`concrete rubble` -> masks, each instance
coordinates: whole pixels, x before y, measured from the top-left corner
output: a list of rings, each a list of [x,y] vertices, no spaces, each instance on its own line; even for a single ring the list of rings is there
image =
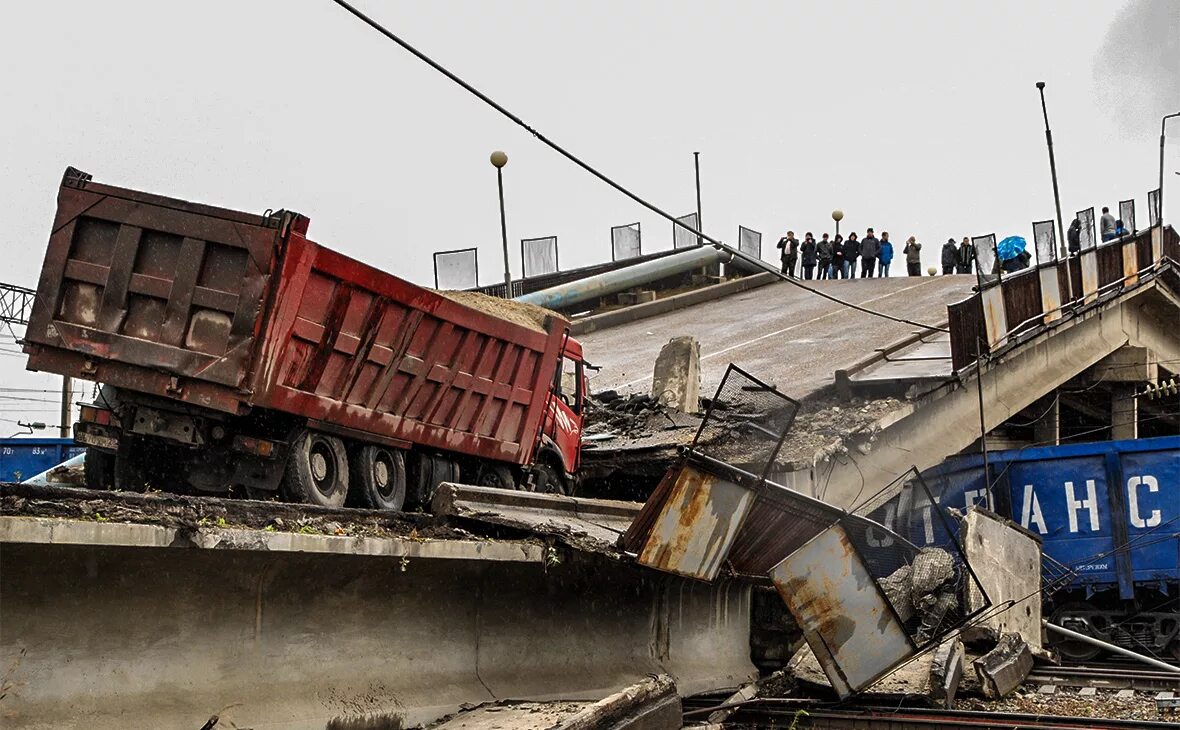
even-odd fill
[[[994,649],[973,662],[975,673],[981,684],[985,696],[996,699],[1005,697],[1017,688],[1031,672],[1034,663],[1032,653],[1027,642],[1018,634],[1010,633],[1002,635]]]
[[[661,350],[655,362],[652,385],[652,396],[664,405],[685,413],[693,413],[698,409],[700,397],[700,347],[698,341],[690,336],[673,337]]]

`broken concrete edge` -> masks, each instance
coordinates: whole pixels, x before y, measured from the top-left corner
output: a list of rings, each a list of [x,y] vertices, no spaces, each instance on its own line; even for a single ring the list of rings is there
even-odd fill
[[[576,320],[571,325],[570,334],[575,337],[611,327],[644,319],[763,286],[778,281],[778,277],[767,272],[748,276],[660,299]]]
[[[521,507],[573,516],[586,515],[600,515],[632,518],[638,514],[643,503],[618,500],[596,499],[522,491],[516,491],[443,482],[435,493],[431,506],[436,515],[444,516],[453,514],[458,502],[469,501],[491,505]]]
[[[845,368],[834,370],[834,381],[837,394],[842,400],[847,401],[851,400],[851,376],[874,364],[886,359],[891,354],[921,341],[926,337],[937,333],[936,329],[917,330],[882,347],[856,361]],[[933,326],[944,328],[948,326],[948,321],[944,320]]]
[[[616,727],[621,728],[631,726],[629,720],[643,718],[644,722],[637,722],[636,727],[651,728],[662,727],[661,721],[675,723],[668,726],[677,728],[681,726],[682,708],[675,681],[667,674],[650,677],[593,703],[559,725],[560,730],[602,730]]]
[[[493,541],[321,535],[223,527],[177,528],[146,524],[0,515],[0,544],[9,543],[164,548],[185,548],[277,552],[295,552],[414,559],[430,559],[544,563],[545,546],[531,542]]]

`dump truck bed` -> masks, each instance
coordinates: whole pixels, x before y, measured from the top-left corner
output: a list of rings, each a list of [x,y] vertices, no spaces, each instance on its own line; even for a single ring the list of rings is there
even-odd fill
[[[515,463],[529,462],[569,323],[555,316],[533,326],[487,313],[367,265],[306,238],[308,218],[287,212],[258,216],[95,183],[71,169],[59,190],[58,208],[26,336],[29,368],[80,377],[233,415],[264,407],[305,418],[314,427],[359,439],[403,447],[415,445]]]

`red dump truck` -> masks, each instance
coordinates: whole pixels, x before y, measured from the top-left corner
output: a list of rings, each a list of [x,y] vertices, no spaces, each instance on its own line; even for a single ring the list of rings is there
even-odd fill
[[[256,215],[95,183],[88,174],[69,168],[60,187],[55,218],[26,335],[27,368],[103,383],[95,402],[82,407],[74,438],[87,446],[86,482],[93,487],[184,489],[206,493],[240,492],[330,506],[354,503],[385,509],[425,503],[443,480],[562,493],[572,491],[578,466],[585,382],[581,345],[568,334],[569,322],[548,311],[473,294],[430,291],[307,239],[309,218],[286,210]]]

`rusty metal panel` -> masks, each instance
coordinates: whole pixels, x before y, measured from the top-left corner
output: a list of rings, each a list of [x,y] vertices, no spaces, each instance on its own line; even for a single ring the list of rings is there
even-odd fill
[[[516,463],[528,462],[545,414],[548,392],[569,327],[564,319],[550,318],[548,331],[497,317],[408,282],[294,234],[289,237],[276,304],[266,336],[255,388],[255,403],[361,432],[379,434],[390,439]]]
[[[1109,242],[1098,247],[1096,256],[1098,272],[1098,282],[1099,288],[1105,288],[1117,282],[1123,278],[1124,264],[1122,250],[1122,244],[1115,242]]]
[[[981,289],[980,296],[983,311],[985,340],[989,350],[993,350],[1006,344],[1008,333],[1008,322],[1005,308],[1002,286],[994,285]]]
[[[1002,280],[1000,287],[1003,293],[1006,322],[1014,333],[1024,328],[1038,326],[1041,322],[1041,315],[1043,311],[1041,307],[1040,279],[1033,269],[1026,269]]]
[[[59,189],[56,215],[27,332],[31,365],[48,369],[67,352],[83,355],[90,371],[110,361],[139,367],[146,382],[154,372],[238,389],[245,383],[249,371],[276,249],[291,216],[264,217],[170,199],[91,182],[88,176],[70,171]]]
[[[776,564],[844,516],[843,511],[816,499],[773,483],[766,483],[759,491],[754,504],[738,532],[729,554],[728,562],[736,574],[765,577]]]
[[[730,550],[738,530],[754,502],[754,492],[743,486],[706,472],[687,462],[675,477],[637,560],[642,565],[667,572],[708,581],[716,578]]]
[[[1040,282],[1041,310],[1044,315],[1044,323],[1048,324],[1061,318],[1062,295],[1060,285],[1058,265],[1054,264],[1040,267],[1037,274]]]
[[[1096,300],[1099,283],[1097,252],[1094,247],[1082,251],[1078,257],[1081,277],[1081,292],[1085,303],[1089,304]]]
[[[979,297],[971,296],[970,298],[948,305],[948,327],[950,334],[952,366],[957,372],[976,360],[976,343],[983,335],[983,312]]]
[[[832,684],[842,698],[865,689],[886,672],[915,653],[915,647],[841,524],[825,530],[774,567],[770,574],[777,590],[803,632],[805,638]]]
[[[1124,281],[1124,286],[1130,287],[1137,284],[1139,278],[1138,273],[1140,269],[1139,264],[1139,253],[1137,244],[1135,240],[1131,240],[1121,244],[1122,256],[1122,274]]]

